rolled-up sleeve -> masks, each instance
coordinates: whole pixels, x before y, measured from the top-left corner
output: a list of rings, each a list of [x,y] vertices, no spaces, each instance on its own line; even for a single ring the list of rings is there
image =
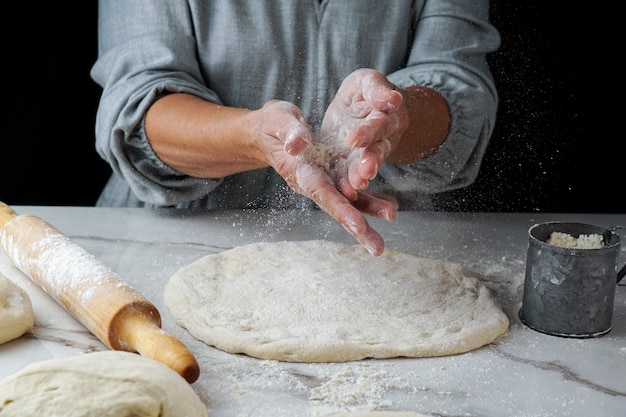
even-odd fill
[[[487,54],[496,50],[500,44],[499,32],[488,22],[489,1],[446,0],[442,1],[426,1],[417,23],[414,40],[407,67],[388,75],[389,79],[399,86],[424,85],[438,91],[447,101],[451,117],[449,134],[439,150],[420,162],[407,166],[385,163],[379,174],[389,186],[398,191],[440,192],[465,187],[474,181],[478,173],[483,156],[494,127],[498,102],[497,90],[486,60]]]
[[[190,177],[177,171],[163,163],[152,150],[143,127],[144,116],[150,105],[161,95],[173,92],[186,92],[217,103],[220,98],[203,84],[201,73],[196,60],[196,49],[191,21],[185,2],[176,0],[149,1],[139,0],[102,0],[108,4],[99,8],[99,32],[107,35],[99,38],[99,55],[91,71],[91,76],[103,89],[101,100],[96,118],[96,148],[100,156],[109,163],[114,173],[124,178],[137,198],[147,203],[162,206],[171,205],[200,198],[219,185],[220,180],[210,180]]]

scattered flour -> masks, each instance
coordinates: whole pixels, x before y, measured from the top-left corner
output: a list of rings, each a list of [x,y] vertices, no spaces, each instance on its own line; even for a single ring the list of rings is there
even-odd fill
[[[378,405],[384,393],[386,392],[389,375],[386,371],[380,370],[369,374],[366,369],[353,366],[344,368],[339,372],[331,376],[328,381],[321,385],[312,389],[309,398],[312,400],[320,400],[341,407],[360,405],[364,403],[367,405]]]
[[[603,236],[599,234],[581,234],[577,239],[568,233],[558,232],[552,232],[550,236],[546,242],[553,245],[567,248],[586,249],[596,249],[604,247]]]
[[[364,363],[354,363],[343,367],[336,373],[321,376],[325,382],[320,385],[311,388],[309,392],[309,400],[337,409],[372,410],[389,407],[393,405],[391,401],[384,398],[387,391],[399,389],[405,391],[414,392],[418,389],[391,372],[385,366],[371,365]]]

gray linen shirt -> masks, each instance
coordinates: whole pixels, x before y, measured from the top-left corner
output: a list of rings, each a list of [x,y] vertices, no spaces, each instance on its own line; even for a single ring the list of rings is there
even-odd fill
[[[181,173],[162,162],[153,151],[143,129],[143,119],[148,108],[158,97],[169,92],[186,92],[216,103],[253,109],[259,108],[270,99],[287,100],[300,107],[313,127],[317,127],[343,79],[357,68],[373,68],[385,73],[397,86],[422,85],[435,89],[446,99],[451,112],[451,130],[443,146],[429,158],[409,166],[384,164],[370,187],[371,191],[387,192],[399,198],[403,210],[424,207],[428,194],[465,187],[474,181],[494,125],[498,97],[485,55],[499,48],[500,34],[488,22],[489,0],[267,0],[99,0],[99,54],[91,72],[92,77],[103,89],[96,122],[96,148],[101,157],[110,164],[113,173],[97,204],[103,206],[141,206],[220,209],[233,208],[292,207],[310,203],[290,190],[272,168],[255,170],[217,179],[194,178]]]

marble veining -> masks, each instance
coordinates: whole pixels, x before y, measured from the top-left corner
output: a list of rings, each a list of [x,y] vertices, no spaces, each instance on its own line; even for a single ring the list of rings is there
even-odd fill
[[[559,363],[555,362],[545,362],[536,360],[524,359],[519,358],[497,349],[493,349],[497,354],[502,356],[508,360],[515,361],[538,368],[543,371],[554,372],[559,373],[563,380],[571,381],[585,386],[598,392],[614,396],[618,396],[626,398],[626,385],[623,390],[619,391],[606,387],[592,381],[588,380],[583,376],[576,373]]]

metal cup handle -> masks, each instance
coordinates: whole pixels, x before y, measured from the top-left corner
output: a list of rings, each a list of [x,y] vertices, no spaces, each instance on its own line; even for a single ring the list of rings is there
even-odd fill
[[[618,283],[623,279],[626,274],[626,264],[622,266],[622,268],[618,271],[617,276],[617,283]],[[626,226],[614,226],[608,229],[614,232],[619,229],[626,229]]]

